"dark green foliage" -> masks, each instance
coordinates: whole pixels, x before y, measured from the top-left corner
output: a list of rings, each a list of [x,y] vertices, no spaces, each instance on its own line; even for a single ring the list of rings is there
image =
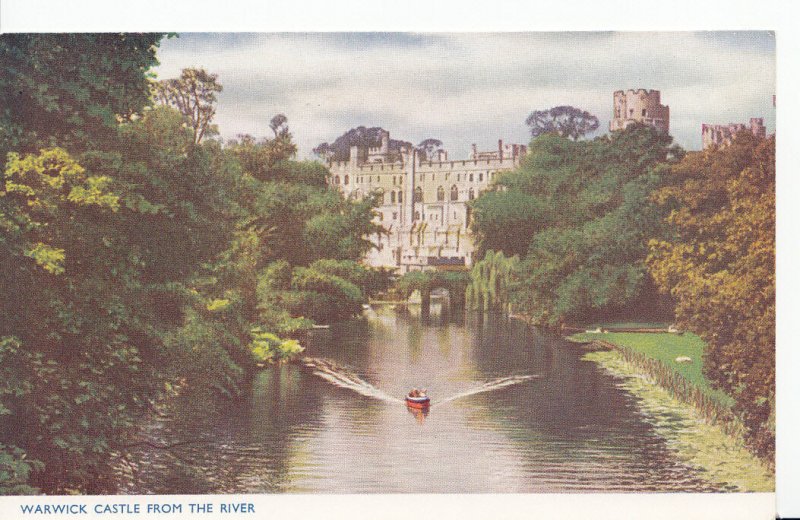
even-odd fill
[[[0,493],[114,493],[114,465],[138,439],[137,427],[163,398],[187,387],[234,397],[257,361],[280,361],[301,351],[298,343],[275,336],[310,326],[309,318],[345,318],[359,312],[364,290],[379,282],[345,264],[308,266],[321,259],[355,261],[372,246],[361,236],[373,231],[371,200],[352,203],[325,188],[326,171],[317,164],[290,161],[295,146],[282,120],[275,139],[251,146],[226,148],[213,141],[199,141],[180,113],[169,107],[150,108],[148,67],[155,64],[156,35],[4,35],[0,37],[0,107],[0,147],[4,163],[0,185],[0,409]],[[323,243],[315,219],[326,219],[332,226]],[[281,259],[287,267],[283,277],[267,268]]]
[[[62,146],[70,150],[108,147],[107,139],[113,137],[118,118],[127,119],[138,112],[149,102],[150,92],[145,76],[149,68],[157,64],[156,51],[162,36],[158,34],[129,34],[0,34],[0,145],[0,167],[9,151],[32,152],[41,147]]]
[[[342,135],[336,138],[332,144],[325,142],[317,146],[313,151],[317,156],[334,161],[339,161],[356,160],[350,157],[350,151],[352,146],[357,146],[361,148],[374,147],[380,146],[382,135],[387,131],[379,127],[369,127],[359,126],[359,127],[351,129]],[[390,154],[399,155],[401,147],[405,147],[410,150],[412,146],[410,142],[389,139],[389,150]]]
[[[493,248],[508,255],[523,254],[512,295],[513,301],[539,323],[551,325],[571,321],[587,322],[635,306],[657,313],[660,304],[654,293],[644,262],[649,238],[658,235],[664,211],[650,200],[650,195],[662,182],[663,170],[660,165],[679,158],[681,151],[671,145],[671,138],[648,127],[634,127],[589,141],[575,142],[553,134],[545,134],[531,141],[529,154],[519,169],[498,177],[496,189],[475,200],[473,226],[481,253]]]
[[[549,133],[575,140],[584,135],[595,131],[599,126],[599,119],[590,113],[571,106],[558,106],[547,110],[534,111],[526,119],[526,124],[531,127],[531,135],[535,137]]]

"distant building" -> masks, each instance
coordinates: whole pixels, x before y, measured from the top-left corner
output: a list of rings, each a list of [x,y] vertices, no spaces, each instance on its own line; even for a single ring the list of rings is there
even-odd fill
[[[635,123],[640,123],[654,127],[664,133],[669,133],[669,106],[660,105],[660,91],[656,90],[636,89],[630,89],[625,91],[621,90],[613,92],[613,117],[610,122],[609,127],[611,131],[622,130]]]
[[[351,147],[350,160],[343,162],[329,162],[329,185],[347,196],[360,199],[373,192],[379,192],[383,202],[376,210],[378,215],[376,221],[387,230],[388,234],[370,237],[377,247],[370,251],[365,260],[370,265],[378,267],[397,267],[401,273],[432,268],[449,268],[471,265],[474,247],[469,227],[470,214],[467,203],[488,188],[498,173],[514,169],[528,151],[524,145],[504,144],[500,139],[497,150],[479,151],[474,144],[469,159],[449,161],[445,151],[436,152],[430,159],[422,160],[419,152],[406,148],[393,156],[389,151],[389,132],[381,136],[381,146],[365,148]]]
[[[728,146],[739,132],[749,132],[758,138],[766,138],[766,129],[763,123],[763,118],[751,118],[749,122],[749,127],[742,123],[732,123],[725,125],[720,125],[702,124],[701,128],[702,138],[702,147],[704,150],[713,146],[722,147]]]

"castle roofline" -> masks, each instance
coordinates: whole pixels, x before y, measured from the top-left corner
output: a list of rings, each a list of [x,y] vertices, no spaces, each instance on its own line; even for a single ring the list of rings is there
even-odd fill
[[[631,93],[633,94],[644,93],[648,95],[655,93],[660,93],[660,90],[652,89],[639,88],[637,89],[618,90],[614,91],[614,95],[619,94]]]

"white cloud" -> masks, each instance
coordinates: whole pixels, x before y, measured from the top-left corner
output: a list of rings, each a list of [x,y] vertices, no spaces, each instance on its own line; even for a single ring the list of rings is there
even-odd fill
[[[491,147],[498,138],[522,143],[528,140],[524,119],[530,111],[567,103],[588,110],[601,118],[601,132],[607,127],[613,90],[644,87],[661,90],[663,103],[670,105],[672,132],[678,143],[693,150],[700,146],[699,124],[746,121],[751,117],[764,117],[770,131],[774,130],[774,112],[771,103],[775,79],[774,36],[761,33],[576,33],[392,34],[358,33],[326,34],[190,34],[161,44],[159,77],[175,77],[183,67],[200,66],[218,74],[225,89],[220,97],[217,121],[225,138],[241,133],[268,135],[267,120],[278,111],[286,114],[304,157],[319,142],[331,140],[351,127],[362,125],[387,127],[396,138],[418,141],[429,136],[442,139],[454,158],[464,156],[472,142]]]

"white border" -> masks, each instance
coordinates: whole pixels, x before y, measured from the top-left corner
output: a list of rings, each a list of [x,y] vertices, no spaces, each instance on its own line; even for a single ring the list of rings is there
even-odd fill
[[[778,460],[777,473],[778,513],[784,517],[800,517],[800,471],[796,468],[800,458],[800,413],[796,404],[800,395],[800,379],[795,375],[800,362],[793,320],[799,309],[800,279],[796,268],[800,246],[797,233],[800,165],[798,157],[800,102],[797,95],[800,36],[795,25],[800,16],[800,3],[775,0],[652,1],[648,0],[605,2],[582,0],[542,3],[502,0],[411,0],[403,2],[316,0],[281,2],[253,0],[219,2],[210,0],[142,0],[131,2],[100,0],[0,0],[0,32],[144,31],[369,31],[518,31],[601,30],[639,31],[760,29],[777,31],[778,73],[777,98],[780,109],[777,119],[778,149],[778,264]],[[308,496],[284,495],[252,497],[274,516],[305,518],[516,518],[549,517],[570,518],[666,518],[751,518],[749,506],[769,504],[770,494],[696,495],[628,495],[410,495]],[[14,505],[25,497],[0,499],[0,517],[9,518]],[[140,500],[132,497],[116,497],[124,502]]]

